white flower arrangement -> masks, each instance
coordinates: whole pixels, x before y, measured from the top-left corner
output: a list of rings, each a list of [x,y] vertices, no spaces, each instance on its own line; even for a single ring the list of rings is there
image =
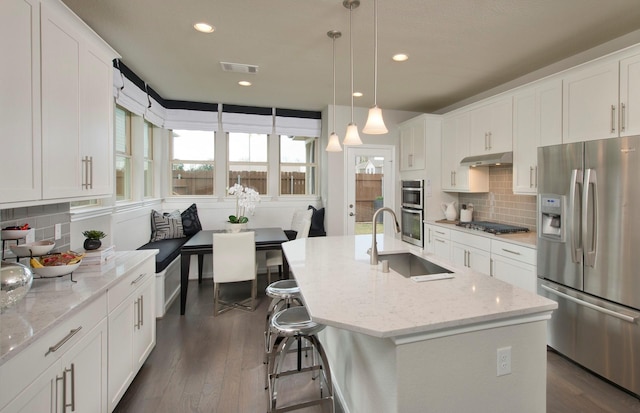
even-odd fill
[[[247,223],[249,219],[246,215],[249,214],[253,215],[256,204],[260,202],[260,197],[258,192],[251,188],[245,187],[237,183],[233,187],[227,188],[227,194],[236,196],[236,215],[229,215],[229,222],[234,223]]]

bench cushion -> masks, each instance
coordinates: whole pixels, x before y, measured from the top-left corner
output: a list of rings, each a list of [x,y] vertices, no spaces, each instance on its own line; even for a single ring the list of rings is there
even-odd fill
[[[160,273],[180,254],[180,250],[183,244],[187,242],[191,237],[182,237],[184,238],[165,239],[153,242],[150,242],[138,248],[138,250],[153,249],[158,249],[159,253],[155,256],[156,262],[156,273]]]

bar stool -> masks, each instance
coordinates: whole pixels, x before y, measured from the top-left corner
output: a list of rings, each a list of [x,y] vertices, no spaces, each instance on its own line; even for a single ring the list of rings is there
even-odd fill
[[[263,363],[269,365],[270,354],[276,343],[272,341],[272,332],[270,327],[271,321],[271,317],[278,312],[293,305],[303,306],[299,288],[296,281],[291,279],[287,279],[271,283],[266,289],[266,295],[272,299],[266,315],[265,328],[265,353]],[[268,386],[268,365],[267,367],[265,377],[265,390]]]
[[[325,326],[312,321],[305,306],[297,306],[284,309],[275,314],[271,320],[271,329],[276,337],[276,341],[280,340],[278,346],[269,354],[272,362],[268,364],[269,390],[269,407],[268,412],[275,413],[299,409],[320,404],[328,403],[332,413],[334,412],[334,396],[330,369],[324,349],[317,337],[317,333],[323,330]],[[281,377],[315,370],[319,371],[320,398],[301,402],[282,407],[277,407],[278,388],[278,382]],[[297,359],[297,368],[283,371],[283,364],[290,345],[298,342]],[[302,340],[306,341],[312,352],[312,358],[311,365],[302,368]],[[326,384],[328,396],[323,394],[323,379]],[[314,353],[320,357],[316,364]]]

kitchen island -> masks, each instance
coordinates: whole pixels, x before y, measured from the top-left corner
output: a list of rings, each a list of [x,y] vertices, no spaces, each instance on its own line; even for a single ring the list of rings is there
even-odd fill
[[[452,271],[453,278],[434,281],[418,282],[392,271],[385,273],[380,265],[370,265],[367,250],[371,245],[371,235],[300,239],[283,244],[283,252],[300,287],[305,304],[313,320],[328,326],[320,335],[331,365],[336,393],[347,412],[448,412],[477,411],[506,412],[544,412],[546,408],[546,323],[557,303],[488,276],[458,268],[395,238],[378,235],[379,258],[384,260],[384,254],[408,251]],[[511,359],[498,363],[498,349]],[[498,377],[498,368],[511,371]]]

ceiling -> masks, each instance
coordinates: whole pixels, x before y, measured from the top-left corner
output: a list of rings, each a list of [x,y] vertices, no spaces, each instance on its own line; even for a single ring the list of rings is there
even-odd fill
[[[326,35],[329,30],[340,30],[343,36],[336,41],[336,104],[350,106],[349,37],[349,10],[338,0],[62,0],[122,56],[122,61],[165,99],[305,110],[321,110],[332,102],[332,40]],[[421,112],[434,112],[563,59],[640,29],[640,2],[635,0],[378,0],[378,104],[381,108]],[[361,6],[353,10],[354,88],[365,95],[354,101],[355,107],[373,106],[374,31],[373,0],[361,0]],[[257,74],[224,73],[219,62],[259,65]],[[212,24],[216,30],[210,34],[197,33],[191,26],[200,20]],[[400,52],[410,56],[403,64],[392,61],[391,56]],[[253,85],[249,87],[238,86],[239,80],[250,80]]]

